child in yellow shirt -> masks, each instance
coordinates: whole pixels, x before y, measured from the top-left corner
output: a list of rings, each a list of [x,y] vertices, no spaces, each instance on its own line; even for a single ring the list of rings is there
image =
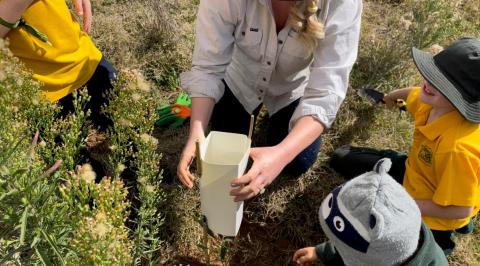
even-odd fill
[[[104,96],[106,91],[112,88],[112,81],[116,76],[116,71],[110,63],[105,59],[87,34],[81,28],[79,24],[70,12],[65,0],[1,0],[0,5],[0,37],[9,39],[9,47],[13,54],[21,60],[27,67],[33,71],[33,78],[43,83],[42,92],[50,101],[59,103],[62,108],[62,115],[64,116],[73,111],[72,92],[86,85],[91,100],[86,107],[92,111],[90,119],[94,125],[103,130],[112,124],[111,120],[101,113],[101,106],[108,103]],[[83,28],[88,32],[91,24],[90,0],[73,0],[79,14],[83,14],[84,22]]]
[[[391,150],[379,150],[347,146],[341,147],[334,151],[330,163],[331,167],[347,178],[351,178],[369,170],[381,158],[386,157],[391,158],[393,165],[389,173],[404,186],[407,191],[415,200],[420,209],[423,221],[431,228],[436,241],[447,255],[454,249],[453,232],[469,233],[473,228],[473,219],[480,209],[480,39],[464,38],[455,42],[437,55],[433,56],[414,48],[412,50],[414,62],[425,80],[423,86],[396,90],[385,96],[384,100],[389,107],[393,106],[396,99],[404,99],[407,103],[407,110],[415,117],[415,127],[413,143],[408,156]]]

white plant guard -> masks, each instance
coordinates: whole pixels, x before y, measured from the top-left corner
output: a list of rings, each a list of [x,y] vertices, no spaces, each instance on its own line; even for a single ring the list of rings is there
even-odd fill
[[[201,176],[200,183],[200,189],[201,207],[202,213],[206,216],[209,229],[218,234],[225,236],[236,236],[240,227],[243,215],[243,202],[234,202],[233,197],[229,195],[231,188],[231,181],[243,175],[246,168],[249,156],[251,141],[246,135],[213,131],[211,131],[205,140],[200,143]]]

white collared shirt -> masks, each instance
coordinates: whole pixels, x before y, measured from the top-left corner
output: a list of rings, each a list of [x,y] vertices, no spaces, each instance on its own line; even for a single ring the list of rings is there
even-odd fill
[[[330,127],[345,96],[348,85],[348,77],[357,56],[362,8],[362,0],[329,0],[325,23],[325,37],[311,53],[296,37],[297,33],[287,24],[277,35],[276,26],[271,7],[270,0],[200,0],[196,24],[196,40],[191,70],[181,74],[181,85],[193,97],[211,97],[217,102],[223,95],[225,87],[221,80],[224,79],[232,92],[248,112],[250,113],[263,102],[271,115],[301,97],[301,100],[290,121],[290,129],[299,117],[311,115],[327,127]]]

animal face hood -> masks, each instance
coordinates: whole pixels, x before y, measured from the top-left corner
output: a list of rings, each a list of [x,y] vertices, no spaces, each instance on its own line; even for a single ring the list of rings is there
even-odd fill
[[[320,223],[326,235],[332,242],[340,254],[346,265],[397,265],[408,259],[416,250],[418,243],[421,224],[421,214],[415,202],[400,184],[387,174],[392,162],[388,159],[382,159],[375,165],[374,170],[361,175],[334,189],[324,200],[319,210]]]

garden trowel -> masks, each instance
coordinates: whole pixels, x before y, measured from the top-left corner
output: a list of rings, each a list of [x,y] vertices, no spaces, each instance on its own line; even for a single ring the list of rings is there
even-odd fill
[[[369,86],[362,86],[356,90],[358,95],[366,99],[372,103],[375,104],[385,104],[384,98],[385,94],[385,93],[379,91]],[[400,99],[396,99],[395,101],[396,105],[400,110],[405,111],[406,111],[406,103],[404,100]]]

